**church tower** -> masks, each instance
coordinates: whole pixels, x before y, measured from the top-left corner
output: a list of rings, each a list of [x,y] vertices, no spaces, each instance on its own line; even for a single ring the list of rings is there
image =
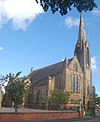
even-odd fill
[[[92,89],[92,80],[91,65],[91,57],[89,45],[86,35],[85,29],[84,27],[84,23],[82,15],[82,13],[80,13],[80,18],[79,31],[78,38],[74,52],[74,56],[76,56],[78,60],[82,70],[83,74],[83,86],[80,87],[83,87],[83,91],[82,96],[83,96],[82,100],[83,98],[83,103],[84,109],[88,108],[88,109],[90,108],[92,104],[90,103],[93,101],[92,98],[93,94]]]

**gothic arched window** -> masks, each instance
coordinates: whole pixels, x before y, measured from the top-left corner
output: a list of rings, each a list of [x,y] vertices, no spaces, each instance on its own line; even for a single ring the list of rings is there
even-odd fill
[[[45,100],[46,96],[46,91],[47,90],[43,89],[41,91],[41,103],[45,103],[46,102],[46,98]]]
[[[73,91],[74,93],[75,89],[75,74],[72,74],[71,77],[71,91]]]
[[[76,63],[74,66],[74,71],[77,72],[78,70],[78,65]]]
[[[73,73],[71,76],[71,91],[73,91]]]
[[[60,89],[61,91],[62,86],[61,82],[62,80],[60,77],[58,80],[58,89]]]
[[[78,92],[78,75],[76,75],[75,82],[75,92]]]
[[[40,90],[38,90],[37,95],[37,104],[41,103],[40,102]]]
[[[33,102],[36,103],[37,103],[37,92],[38,91],[34,90],[33,97]]]
[[[72,74],[71,77],[71,91],[76,92],[80,92],[80,76],[75,74]]]
[[[78,75],[76,75],[75,86],[75,92],[80,92],[80,76]]]
[[[78,76],[78,82],[77,87],[78,85],[77,92],[80,92],[80,76]]]

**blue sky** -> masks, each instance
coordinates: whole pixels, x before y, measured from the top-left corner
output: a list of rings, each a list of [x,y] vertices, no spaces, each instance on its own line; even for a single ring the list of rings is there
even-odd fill
[[[66,16],[62,16],[58,13],[53,14],[52,16],[51,11],[44,13],[41,7],[40,6],[36,4],[34,0],[4,0],[6,1],[0,0],[0,74],[5,75],[9,73],[9,72],[16,73],[21,70],[22,71],[22,75],[26,75],[30,72],[31,68],[36,69],[55,63],[59,62],[65,58],[69,58],[73,57],[75,45],[77,41],[79,26],[78,28],[79,20],[79,14],[76,9],[72,9]],[[83,13],[83,15],[85,26],[87,37],[90,45],[92,61],[93,83],[93,85],[95,85],[97,93],[100,95],[100,62],[100,8],[100,1],[96,0],[99,7],[95,9],[91,12]]]

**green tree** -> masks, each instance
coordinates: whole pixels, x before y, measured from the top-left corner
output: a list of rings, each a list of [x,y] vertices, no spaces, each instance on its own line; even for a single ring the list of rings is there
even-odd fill
[[[21,77],[19,77],[19,76],[21,72],[18,72],[16,75],[9,73],[9,75],[7,75],[7,78],[8,84],[5,89],[6,90],[6,94],[11,97],[11,101],[15,102],[14,103],[15,108],[15,112],[18,112],[18,105],[22,104],[23,102],[23,101],[28,94],[29,92],[30,85],[30,81],[28,77],[27,76]]]
[[[70,97],[71,93],[67,92],[68,91],[60,90],[57,89],[52,92],[54,93],[50,93],[52,94],[48,97],[48,101],[51,105],[52,104],[59,106],[66,104],[67,104]]]
[[[39,2],[42,7],[43,7],[44,11],[48,11],[49,9],[50,8],[53,14],[58,11],[59,11],[61,15],[66,15],[70,9],[71,11],[73,6],[74,7],[80,12],[84,11],[86,11],[84,12],[93,10],[94,7],[98,7],[97,6],[95,2],[95,0],[36,0],[37,4]]]
[[[96,93],[95,102],[97,105],[100,105],[100,95],[99,97]]]

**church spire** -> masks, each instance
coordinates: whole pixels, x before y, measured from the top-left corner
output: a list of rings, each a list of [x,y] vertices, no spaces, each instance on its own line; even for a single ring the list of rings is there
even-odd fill
[[[74,55],[77,56],[77,57],[82,68],[83,69],[85,69],[83,68],[87,66],[90,67],[90,52],[89,45],[87,40],[86,35],[84,24],[83,17],[82,18],[82,13],[80,13],[80,20],[79,29],[78,38],[74,52]]]
[[[87,40],[86,35],[84,24],[84,23],[82,15],[82,13],[80,13],[80,18],[79,29],[78,38],[74,52],[74,55],[77,55],[79,52],[85,50],[83,49],[87,41],[88,44]]]
[[[82,43],[83,40],[84,44],[87,40],[86,37],[85,26],[84,28],[84,23],[82,15],[82,13],[80,13],[80,23],[79,28],[78,41],[80,43]]]

